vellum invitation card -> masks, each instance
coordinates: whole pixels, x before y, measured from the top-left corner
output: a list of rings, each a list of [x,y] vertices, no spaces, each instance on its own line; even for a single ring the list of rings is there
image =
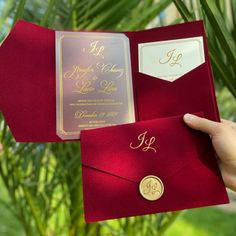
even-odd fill
[[[130,59],[129,39],[124,34],[120,33],[68,32],[56,32],[56,85],[57,133],[60,138],[65,139],[78,139],[82,129],[87,129],[126,123],[130,123],[135,121],[131,70]]]
[[[139,44],[139,72],[153,76],[170,82],[174,81],[205,62],[204,48],[203,43],[203,36],[196,37],[186,38],[175,40],[168,40],[156,42],[152,42],[144,43]]]

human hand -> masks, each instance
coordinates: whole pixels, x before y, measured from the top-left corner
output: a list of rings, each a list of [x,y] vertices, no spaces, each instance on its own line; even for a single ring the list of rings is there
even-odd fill
[[[214,149],[218,158],[219,165],[224,182],[226,186],[236,192],[236,123],[227,120],[221,119],[221,123],[212,121],[207,119],[203,118],[190,114],[185,114],[184,119],[185,123],[190,127],[196,130],[199,130],[210,135]]]

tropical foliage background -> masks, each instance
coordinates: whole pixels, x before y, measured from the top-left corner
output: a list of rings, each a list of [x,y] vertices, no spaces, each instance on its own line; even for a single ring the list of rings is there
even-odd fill
[[[12,236],[16,235],[39,236],[67,235],[71,236],[84,235],[88,236],[99,235],[105,236],[128,235],[146,236],[161,235],[169,231],[169,235],[178,235],[178,226],[172,234],[168,229],[181,212],[157,214],[139,217],[135,217],[89,224],[85,224],[83,218],[81,179],[80,146],[79,142],[54,144],[36,143],[16,143],[9,130],[2,116],[0,116],[0,173],[1,179],[0,210],[4,214],[0,214],[0,234]],[[118,1],[110,0],[50,0],[46,1],[34,0],[0,0],[0,42],[2,41],[18,18],[22,18],[49,28],[78,30],[83,29],[99,29],[123,31],[128,30],[137,30],[198,19],[203,19],[206,27],[210,52],[216,85],[218,104],[222,116],[236,121],[236,0],[219,1],[193,0],[184,1],[180,0],[122,0]],[[212,233],[212,235],[234,235],[229,227],[224,227],[225,234]],[[213,213],[217,210],[205,210],[211,215],[218,214],[222,218],[221,212]],[[180,218],[174,225],[178,224],[187,227]],[[166,18],[168,14],[172,14],[172,20],[167,23]],[[225,221],[230,222],[231,216],[223,215]],[[193,235],[206,235],[197,233]],[[196,217],[201,217],[196,213]]]

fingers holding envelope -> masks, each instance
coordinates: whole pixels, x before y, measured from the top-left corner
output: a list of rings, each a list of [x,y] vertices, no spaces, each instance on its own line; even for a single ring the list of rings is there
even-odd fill
[[[214,135],[218,133],[218,131],[219,133],[221,128],[220,123],[213,121],[209,120],[205,118],[199,117],[188,113],[184,115],[184,120],[187,125],[192,128],[196,130],[199,130],[210,135]]]
[[[187,125],[192,128],[207,133],[211,136],[213,146],[215,150],[216,154],[219,159],[219,164],[222,175],[225,183],[227,187],[231,188],[232,190],[236,191],[236,133],[236,123],[223,119],[222,118],[221,122],[216,122],[190,114],[184,114],[184,120]]]

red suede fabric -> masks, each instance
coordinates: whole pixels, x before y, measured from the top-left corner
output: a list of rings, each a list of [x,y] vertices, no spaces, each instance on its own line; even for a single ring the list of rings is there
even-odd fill
[[[56,134],[56,108],[55,65],[55,31],[46,29],[24,21],[18,21],[9,35],[0,48],[0,108],[10,128],[12,133],[17,141],[28,142],[60,141],[60,139]]]
[[[132,71],[135,97],[136,121],[163,117],[181,114],[187,112],[203,111],[206,117],[210,119],[219,121],[219,116],[216,103],[214,88],[211,70],[203,24],[200,20],[196,22],[188,23],[135,32],[124,32],[130,38]],[[55,31],[35,25],[26,21],[20,20],[16,24],[11,32],[0,48],[0,108],[16,140],[22,142],[56,142],[63,141],[56,135],[56,109],[55,68]],[[204,36],[204,43],[206,62],[202,65],[177,80],[173,82],[164,81],[138,72],[138,43],[192,37],[197,36]]]
[[[213,120],[220,121],[216,103],[214,88],[203,23],[199,21],[137,32],[124,32],[130,39],[134,97],[136,116],[137,123],[84,131],[81,134],[84,199],[86,221],[89,222],[135,215],[140,215],[166,211],[170,211],[216,204],[227,203],[228,199],[216,162],[209,137],[185,126],[182,120],[182,115],[187,112],[203,111],[206,117]],[[56,135],[56,99],[55,76],[55,31],[20,20],[16,24],[0,48],[0,108],[16,140],[22,142],[56,142],[63,141]],[[138,43],[191,37],[203,36],[206,62],[174,82],[167,82],[138,72]],[[158,201],[150,202],[142,198],[138,191],[138,182],[146,175],[155,174],[162,179],[165,189],[164,194]],[[128,147],[129,142],[135,138],[139,132],[145,130],[157,136],[157,154],[136,152]],[[162,119],[157,118],[167,117]]]
[[[224,185],[219,171],[214,153],[209,136],[198,131],[194,131],[186,126],[183,121],[182,116],[171,117],[139,122],[132,124],[128,124],[91,130],[85,130],[81,132],[82,167],[84,202],[84,209],[86,222],[90,222],[116,218],[179,210],[210,205],[228,203],[228,199]],[[143,198],[139,192],[139,183],[143,177],[148,175],[154,175],[160,178],[164,185],[164,193],[161,198],[155,201],[149,201]],[[137,136],[145,130],[149,136],[155,136],[157,142],[152,146],[156,147],[156,153],[152,151],[143,152],[141,149],[130,149],[130,142],[137,142]]]
[[[212,73],[205,32],[202,20],[180,24],[157,28],[136,32],[126,32],[127,36],[130,38],[131,50],[132,73],[135,87],[133,88],[136,94],[137,116],[138,114],[137,120],[145,120],[176,115],[189,112],[203,111],[206,118],[217,121],[220,121],[216,100]],[[205,63],[194,69],[180,78],[173,82],[165,81],[139,72],[138,67],[138,44],[141,43],[194,37],[198,36],[202,36],[204,43]]]

